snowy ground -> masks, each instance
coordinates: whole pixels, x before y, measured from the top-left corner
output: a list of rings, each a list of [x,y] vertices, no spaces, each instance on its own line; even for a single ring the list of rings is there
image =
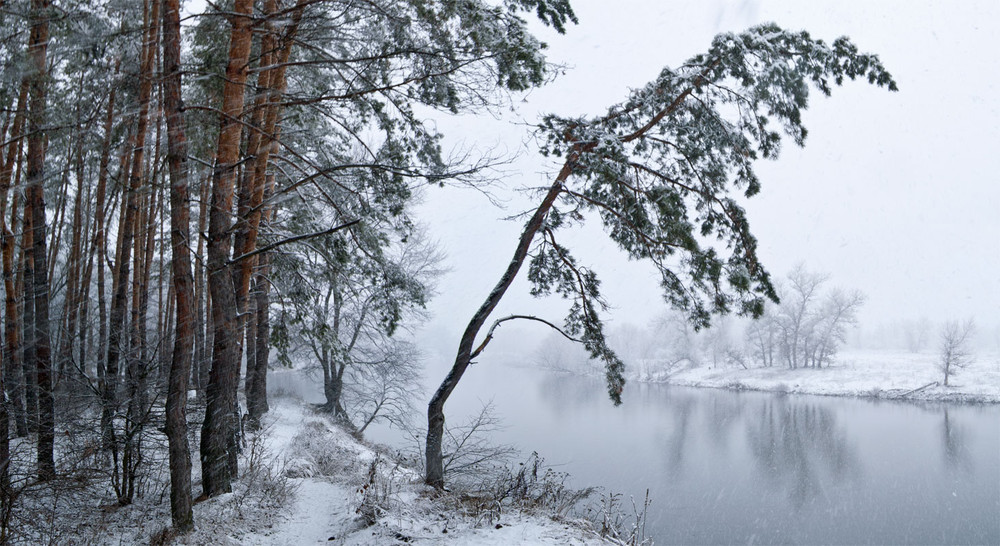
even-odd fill
[[[419,474],[356,440],[324,416],[316,414],[299,401],[289,398],[279,398],[272,403],[265,432],[255,447],[260,454],[260,460],[275,473],[258,481],[266,486],[271,481],[284,479],[288,488],[275,488],[281,493],[287,491],[289,498],[279,510],[246,510],[236,520],[219,526],[219,513],[230,513],[233,494],[196,504],[195,514],[198,530],[176,541],[183,544],[300,545],[312,544],[379,545],[408,543],[482,545],[535,544],[608,544],[582,522],[555,519],[545,514],[509,509],[461,513],[461,504],[453,494],[435,500],[432,490],[421,484]]]
[[[972,365],[951,376],[947,387],[943,386],[943,375],[936,366],[937,355],[928,353],[918,354],[899,352],[861,351],[845,351],[838,355],[832,366],[820,369],[792,369],[782,366],[768,368],[714,367],[709,364],[683,369],[668,374],[650,373],[641,367],[633,376],[633,380],[659,382],[688,386],[815,394],[824,395],[995,403],[1000,403],[1000,354],[979,354]]]

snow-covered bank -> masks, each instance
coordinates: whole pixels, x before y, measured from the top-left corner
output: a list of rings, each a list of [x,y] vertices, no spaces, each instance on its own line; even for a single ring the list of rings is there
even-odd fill
[[[460,498],[454,495],[436,496],[432,489],[422,485],[419,474],[377,450],[360,442],[331,422],[327,416],[315,414],[301,402],[290,398],[280,398],[273,402],[259,447],[263,463],[270,463],[270,471],[279,473],[289,484],[289,498],[278,511],[265,512],[251,510],[236,514],[225,508],[233,503],[231,494],[199,503],[195,508],[196,521],[201,522],[195,532],[177,539],[181,544],[270,544],[295,545],[315,543],[354,545],[381,545],[406,543],[492,545],[525,544],[609,544],[580,521],[556,518],[547,513],[506,507],[487,513],[464,509]],[[217,521],[219,512],[231,513],[236,520],[220,526],[209,523]]]
[[[832,366],[819,369],[806,368],[792,369],[782,366],[766,368],[717,367],[707,364],[664,372],[644,362],[631,370],[631,379],[636,381],[668,383],[674,385],[839,396],[988,403],[1000,403],[1000,354],[982,354],[967,368],[952,376],[947,387],[943,385],[943,376],[936,366],[937,355],[928,353],[917,354],[897,352],[861,351],[843,351]]]

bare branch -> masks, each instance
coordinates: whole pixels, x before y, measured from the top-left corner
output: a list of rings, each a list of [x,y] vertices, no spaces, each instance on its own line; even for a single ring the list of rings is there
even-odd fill
[[[568,340],[579,343],[581,341],[571,336],[554,324],[544,319],[530,315],[512,315],[495,320],[483,341],[471,354],[470,359],[474,358],[479,355],[493,338],[494,331],[501,323],[516,319],[530,320],[540,322],[547,325],[559,333]]]

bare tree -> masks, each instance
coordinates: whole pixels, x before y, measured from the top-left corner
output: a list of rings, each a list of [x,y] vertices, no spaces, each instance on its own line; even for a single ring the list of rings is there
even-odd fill
[[[803,264],[799,264],[789,273],[788,278],[790,287],[787,296],[782,297],[779,314],[781,318],[784,354],[788,366],[792,369],[809,365],[808,355],[812,352],[814,340],[810,333],[819,320],[814,308],[815,301],[820,298],[820,286],[828,280],[828,275],[808,272]]]
[[[857,312],[865,300],[865,296],[857,290],[848,292],[835,288],[828,291],[822,289],[829,275],[810,272],[800,263],[788,276],[789,284],[776,286],[780,301],[778,305],[767,305],[762,316],[749,324],[744,337],[753,358],[764,367],[771,367],[776,360],[783,360],[789,368],[810,367],[818,368],[831,363],[839,348],[847,339],[848,329],[857,323]]]
[[[466,480],[480,480],[491,471],[501,468],[517,454],[517,450],[512,446],[504,444],[495,444],[491,440],[495,433],[503,429],[503,425],[491,401],[484,404],[477,413],[460,424],[447,427],[444,431],[443,441],[442,472],[451,480],[461,481]],[[412,440],[424,452],[422,431],[413,431]]]
[[[745,342],[749,347],[750,356],[764,367],[772,367],[778,355],[779,322],[774,312],[774,306],[768,305],[765,309],[763,315],[757,319],[750,322],[745,332]]]
[[[342,398],[345,411],[356,427],[357,434],[361,436],[372,423],[383,422],[404,430],[411,426],[410,418],[418,412],[414,402],[419,397],[420,373],[417,364],[423,356],[413,343],[391,338],[381,340],[378,346],[366,348],[360,359],[356,359],[348,374]]]
[[[836,353],[840,345],[845,342],[848,328],[857,324],[856,312],[865,301],[865,296],[860,291],[846,292],[836,289],[825,296],[823,303],[818,310],[817,322],[812,333],[814,339],[810,344],[809,363],[814,367],[818,368],[830,364],[832,358]]]
[[[949,378],[971,364],[974,360],[970,346],[975,330],[974,320],[970,318],[962,322],[956,321],[951,321],[945,324],[941,330],[939,359],[937,363],[938,368],[944,375],[944,385],[949,386]]]

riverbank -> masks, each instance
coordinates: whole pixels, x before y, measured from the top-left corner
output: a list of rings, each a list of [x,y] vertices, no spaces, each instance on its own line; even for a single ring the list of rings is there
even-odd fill
[[[246,455],[255,461],[245,461],[236,491],[195,505],[196,531],[174,540],[180,544],[292,545],[318,543],[345,545],[381,545],[415,543],[443,545],[571,544],[576,545],[614,544],[599,537],[584,521],[561,517],[553,512],[523,508],[500,500],[487,507],[459,493],[438,494],[422,483],[419,473],[382,451],[359,441],[301,401],[287,397],[272,400],[264,432],[251,440]],[[255,501],[259,497],[270,497],[271,503]]]
[[[968,368],[960,370],[949,378],[949,386],[943,386],[943,375],[936,366],[937,354],[876,351],[845,351],[838,355],[833,365],[819,369],[806,368],[792,369],[777,365],[770,368],[702,365],[665,372],[648,371],[654,367],[641,364],[632,370],[630,379],[642,382],[663,383],[682,386],[837,396],[964,402],[969,403],[1000,403],[1000,353],[980,354]]]

